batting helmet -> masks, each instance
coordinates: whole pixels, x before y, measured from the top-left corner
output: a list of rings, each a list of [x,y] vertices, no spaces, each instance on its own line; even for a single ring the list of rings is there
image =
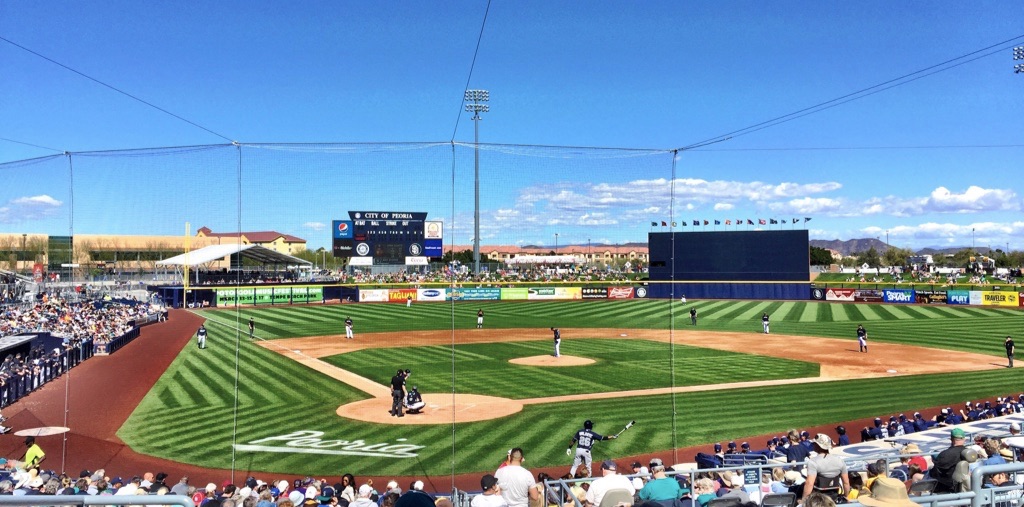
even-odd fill
[[[584,421],[583,425],[585,429],[592,429],[593,425],[593,423],[591,420],[588,420]]]

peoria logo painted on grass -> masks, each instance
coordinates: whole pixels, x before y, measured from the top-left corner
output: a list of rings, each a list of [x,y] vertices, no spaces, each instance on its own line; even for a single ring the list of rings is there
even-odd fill
[[[236,444],[235,448],[240,451],[306,454],[347,455],[367,456],[391,458],[411,458],[417,456],[417,451],[426,447],[412,444],[397,443],[391,444],[386,442],[374,444],[369,444],[362,440],[325,440],[321,438],[325,433],[321,431],[309,430],[299,430],[291,433],[254,440],[244,444]],[[276,445],[260,445],[262,444],[278,444]]]

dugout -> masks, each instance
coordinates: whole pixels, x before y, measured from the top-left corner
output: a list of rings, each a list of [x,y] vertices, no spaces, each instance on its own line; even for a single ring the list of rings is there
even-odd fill
[[[734,231],[650,233],[648,238],[650,257],[650,279],[649,298],[678,298],[685,294],[689,298],[712,299],[806,299],[810,289],[809,239],[807,230],[782,230],[778,231]]]

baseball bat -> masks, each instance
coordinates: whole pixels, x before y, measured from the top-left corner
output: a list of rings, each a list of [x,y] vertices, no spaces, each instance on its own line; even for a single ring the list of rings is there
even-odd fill
[[[635,420],[633,420],[628,423],[627,423],[623,429],[618,432],[615,436],[617,439],[619,435],[620,435],[625,431],[629,429],[635,424]]]

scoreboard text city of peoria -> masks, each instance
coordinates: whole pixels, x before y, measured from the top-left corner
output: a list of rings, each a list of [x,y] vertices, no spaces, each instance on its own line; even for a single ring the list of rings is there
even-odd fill
[[[349,211],[350,220],[333,220],[333,256],[338,257],[350,257],[349,265],[428,265],[428,258],[438,258],[442,256],[443,230],[443,221],[428,221],[426,212],[356,211]]]

